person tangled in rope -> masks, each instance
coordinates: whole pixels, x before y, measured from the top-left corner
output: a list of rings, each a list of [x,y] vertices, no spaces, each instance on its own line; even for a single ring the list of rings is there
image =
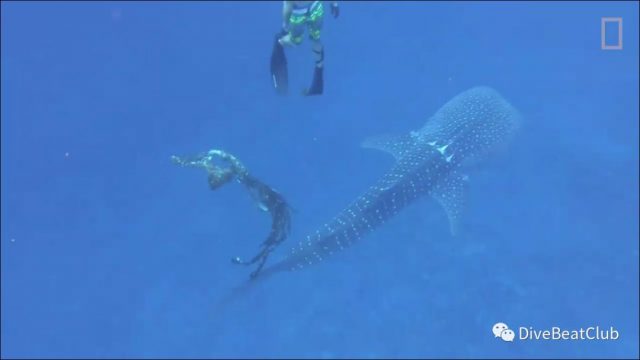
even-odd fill
[[[262,242],[260,251],[249,261],[244,261],[237,257],[233,258],[232,262],[236,264],[247,265],[258,263],[256,270],[251,273],[251,278],[255,278],[263,267],[270,253],[281,243],[285,240],[290,231],[291,214],[290,207],[281,194],[251,175],[243,164],[234,156],[221,150],[215,149],[192,158],[182,158],[172,155],[173,162],[179,165],[189,167],[201,167],[207,169],[209,186],[211,190],[215,190],[234,179],[246,187],[252,197],[257,203],[259,208],[270,213],[272,219],[271,230],[266,240]],[[214,158],[218,158],[227,163],[228,167],[214,165]]]

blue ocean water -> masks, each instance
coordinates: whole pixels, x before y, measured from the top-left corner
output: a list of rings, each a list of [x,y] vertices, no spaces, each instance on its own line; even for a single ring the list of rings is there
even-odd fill
[[[273,36],[281,24],[281,2],[1,2],[2,210],[1,247],[1,357],[300,357],[304,358],[447,357],[639,358],[638,136],[639,58],[638,2],[342,2],[338,20],[326,13],[322,38],[325,45],[325,94],[312,98],[297,95],[311,80],[313,58],[308,40],[288,53],[291,94],[279,98],[272,89],[268,69]],[[279,190],[294,207],[292,235],[273,255],[272,261],[355,199],[393,164],[391,157],[358,146],[367,136],[416,130],[450,98],[476,85],[492,86],[520,111],[525,123],[506,151],[469,171],[470,192],[461,235],[452,238],[444,211],[428,197],[418,201],[363,240],[325,262],[299,272],[278,274],[221,308],[217,304],[248,277],[250,270],[230,264],[230,257],[253,255],[271,223],[237,184],[210,192],[204,171],[176,167],[168,158],[221,148],[237,155],[255,176]],[[618,340],[524,340],[519,337],[524,330],[585,329],[616,329]],[[623,50],[602,50],[602,17],[622,17]],[[517,333],[513,343],[494,337],[491,326],[502,321]],[[607,23],[606,44],[617,41],[617,28]]]

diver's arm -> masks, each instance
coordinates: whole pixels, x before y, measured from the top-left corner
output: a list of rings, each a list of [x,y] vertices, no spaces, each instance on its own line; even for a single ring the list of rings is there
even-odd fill
[[[338,1],[331,1],[330,10],[331,8],[331,14],[335,17],[333,18],[338,18],[340,11],[340,9],[338,5]]]

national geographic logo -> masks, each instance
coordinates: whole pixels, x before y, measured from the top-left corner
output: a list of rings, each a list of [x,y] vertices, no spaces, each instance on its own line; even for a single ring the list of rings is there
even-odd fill
[[[623,21],[621,17],[601,17],[601,50],[623,50]]]

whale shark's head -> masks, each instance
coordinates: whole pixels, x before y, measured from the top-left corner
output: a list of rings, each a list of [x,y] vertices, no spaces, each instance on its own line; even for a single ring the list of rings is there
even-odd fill
[[[520,126],[522,120],[517,110],[492,88],[486,87],[474,87],[456,96],[440,108],[426,123],[422,128],[411,133],[416,142],[425,142],[441,147],[446,145],[448,153],[459,161],[483,158],[489,153],[499,149],[509,143],[514,134]]]

